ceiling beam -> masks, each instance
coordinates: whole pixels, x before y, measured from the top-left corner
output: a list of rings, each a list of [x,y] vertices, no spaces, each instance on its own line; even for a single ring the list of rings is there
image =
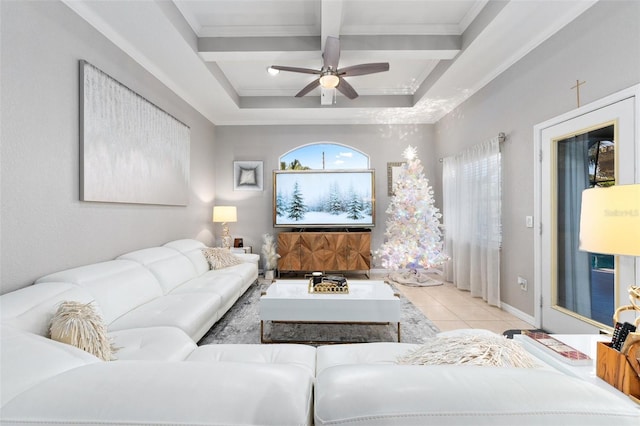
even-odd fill
[[[424,51],[429,50],[438,51],[442,50],[453,51],[451,50],[459,51],[461,48],[462,38],[458,35],[351,35],[343,35],[341,38],[341,50],[346,51],[401,51],[405,50],[416,51]]]
[[[209,37],[199,38],[197,44],[198,52],[203,59],[214,61],[227,58],[232,59],[235,55],[240,59],[247,60],[247,54],[267,54],[277,52],[288,52],[286,53],[307,52],[301,56],[308,56],[311,54],[315,56],[320,49],[320,37],[316,36],[305,36],[303,37]]]
[[[296,98],[289,96],[250,96],[240,97],[240,102],[239,107],[242,109],[253,109],[312,108],[316,108],[320,109],[327,108],[409,108],[413,106],[413,97],[410,95],[392,95],[360,96],[356,99],[350,100],[343,96],[339,95],[336,99],[336,103],[325,106],[321,105],[320,96],[307,96],[300,98]]]
[[[343,35],[341,39],[341,52],[351,52],[355,58],[361,53],[371,59],[371,55],[378,55],[380,60],[399,58],[424,59],[452,59],[460,51],[462,43],[462,37],[458,35],[421,35],[403,36],[397,35],[375,36],[349,36]],[[247,54],[251,54],[253,59],[269,59],[281,53],[286,53],[291,58],[317,58],[321,48],[322,41],[327,40],[319,37],[207,37],[198,39],[198,53],[206,61],[239,60],[247,60]]]
[[[343,0],[322,0],[321,5],[321,51],[324,51],[326,40],[328,36],[340,38],[340,30],[342,25],[343,11]]]
[[[484,30],[499,14],[506,5],[506,2],[492,2],[488,4],[485,1],[481,9],[474,14],[474,20],[466,25],[465,30],[461,36],[461,41],[460,50],[456,59],[463,55],[465,51]],[[422,99],[430,88],[443,76],[456,60],[441,61],[420,85],[413,96],[416,103]]]

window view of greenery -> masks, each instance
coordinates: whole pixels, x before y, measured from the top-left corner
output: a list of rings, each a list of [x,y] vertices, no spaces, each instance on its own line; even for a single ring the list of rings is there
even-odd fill
[[[615,184],[615,143],[611,140],[598,140],[591,145],[588,150],[589,162],[589,175],[590,187],[600,186],[601,187],[607,187]]]
[[[280,157],[280,170],[334,170],[357,169],[369,169],[369,157],[361,152],[344,145],[333,143],[315,143],[296,148]]]

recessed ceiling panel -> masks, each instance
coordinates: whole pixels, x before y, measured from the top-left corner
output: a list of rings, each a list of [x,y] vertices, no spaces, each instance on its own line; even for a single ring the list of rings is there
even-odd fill
[[[175,0],[176,5],[199,37],[228,37],[251,36],[301,36],[318,35],[320,31],[320,14],[321,4],[320,0],[282,0],[272,1],[250,0]]]
[[[474,18],[486,1],[468,0],[431,0],[427,1],[405,0],[348,0],[343,2],[343,19],[341,33],[346,35],[363,34],[461,34],[467,26],[466,22],[469,17]]]

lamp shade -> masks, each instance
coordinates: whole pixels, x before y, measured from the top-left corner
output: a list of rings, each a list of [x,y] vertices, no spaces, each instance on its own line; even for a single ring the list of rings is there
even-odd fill
[[[329,89],[337,87],[340,81],[338,76],[334,74],[328,73],[323,75],[322,75],[319,80],[320,85],[325,89]]]
[[[235,206],[214,206],[213,213],[213,222],[224,222],[222,223],[237,222],[237,210]]]
[[[640,183],[630,185],[616,185],[606,188],[595,188],[584,190],[582,194],[582,202],[580,226],[580,250],[596,253],[619,255],[640,256]]]

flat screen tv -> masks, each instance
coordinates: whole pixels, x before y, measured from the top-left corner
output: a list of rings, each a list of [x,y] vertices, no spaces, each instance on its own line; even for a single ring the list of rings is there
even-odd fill
[[[273,183],[274,187],[273,196],[273,227],[306,228],[367,228],[375,226],[375,179],[374,170],[278,170],[273,172]]]

